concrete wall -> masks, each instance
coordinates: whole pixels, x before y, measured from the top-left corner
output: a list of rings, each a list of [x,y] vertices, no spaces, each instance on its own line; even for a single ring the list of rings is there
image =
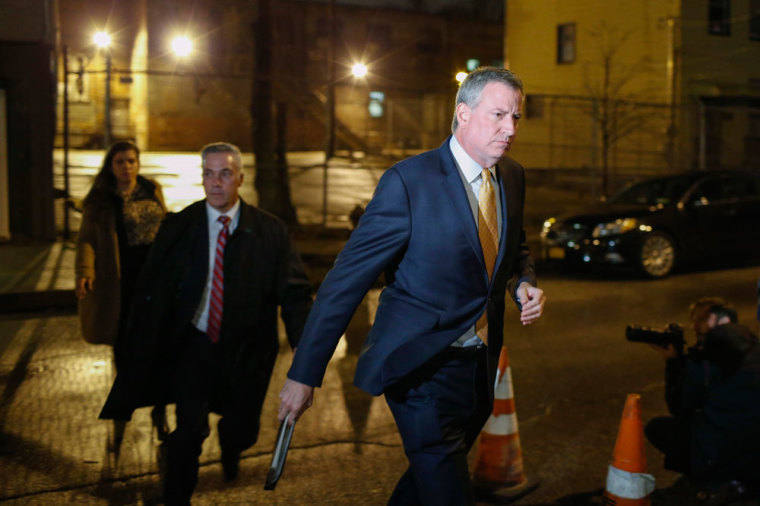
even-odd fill
[[[55,45],[56,39],[55,2],[47,1],[8,0],[0,3],[0,87],[4,89],[6,104],[7,134],[7,170],[8,204],[1,212],[5,213],[12,239],[52,240],[55,236],[53,204],[52,150],[55,127]]]

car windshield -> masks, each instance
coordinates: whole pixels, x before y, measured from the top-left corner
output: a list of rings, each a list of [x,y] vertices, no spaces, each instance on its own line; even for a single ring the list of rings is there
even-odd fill
[[[677,202],[691,185],[693,178],[686,176],[674,176],[664,178],[652,179],[639,182],[627,186],[616,195],[610,198],[608,201],[619,204],[628,204],[652,206],[673,204]]]

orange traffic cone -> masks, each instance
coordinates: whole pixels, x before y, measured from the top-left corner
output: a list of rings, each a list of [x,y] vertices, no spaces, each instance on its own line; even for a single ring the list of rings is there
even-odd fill
[[[628,394],[621,421],[613,456],[613,460],[609,467],[606,483],[604,505],[634,506],[650,504],[649,496],[655,487],[655,480],[653,476],[646,473],[646,461],[644,447],[643,427],[641,419],[640,396],[636,394]]]
[[[512,380],[507,348],[503,347],[500,355],[494,393],[494,404],[492,413],[481,432],[475,462],[473,485],[478,496],[497,502],[512,501],[534,490],[540,483],[535,480],[529,480],[524,473],[521,448],[513,392]]]

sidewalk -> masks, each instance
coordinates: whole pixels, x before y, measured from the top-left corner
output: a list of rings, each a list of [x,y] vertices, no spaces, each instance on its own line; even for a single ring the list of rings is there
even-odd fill
[[[41,243],[21,244],[7,243],[0,245],[0,313],[26,311],[47,308],[75,308],[76,300],[73,292],[74,284],[74,261],[75,251],[74,245],[60,240],[52,243]]]
[[[366,203],[387,163],[382,160],[365,160],[361,163],[343,157],[331,159],[330,210],[328,225],[322,226],[322,165],[314,165],[322,157],[312,153],[291,153],[291,175],[292,198],[302,225],[292,234],[313,283],[318,285],[350,234],[349,213],[357,203]],[[82,215],[75,211],[70,212],[71,241],[63,242],[64,216],[62,201],[55,201],[55,220],[59,239],[52,243],[0,243],[0,313],[5,313],[52,308],[76,308],[76,300],[73,293],[75,284],[74,273],[75,241]],[[142,169],[146,176],[155,178],[162,183],[167,203],[171,211],[178,211],[190,202],[203,197],[203,190],[199,178],[189,177],[197,169],[198,159],[196,154],[170,153],[143,153],[144,162]],[[72,196],[78,198],[84,197],[97,169],[90,159],[100,159],[100,153],[80,152],[81,159],[72,160]],[[251,160],[247,159],[244,170],[247,183],[240,190],[240,194],[247,202],[255,204],[258,199],[252,182],[254,178]],[[60,159],[55,168],[60,172]]]
[[[82,340],[76,315],[48,313],[0,316],[0,376],[0,504],[88,504],[97,505],[160,504],[163,445],[157,440],[148,408],[138,409],[126,427],[121,444],[114,444],[114,423],[96,418],[114,379],[110,346],[89,344]],[[276,417],[277,397],[292,355],[282,334],[281,349],[264,406],[258,443],[242,454],[239,479],[232,483],[223,481],[216,424],[219,417],[212,414],[210,421],[211,434],[204,444],[199,481],[192,503],[199,505],[232,504],[270,505],[275,504],[382,504],[389,496],[404,464],[403,452],[391,416],[383,401],[349,387],[356,358],[340,348],[321,388],[319,414],[300,421],[295,432],[285,471],[275,491],[263,491],[279,424]],[[168,407],[170,425],[174,426],[173,406]],[[366,484],[366,476],[373,476],[371,487]]]
[[[74,263],[76,248],[74,242],[66,242],[60,240],[51,243],[16,244],[10,243],[0,244],[0,313],[30,311],[48,308],[71,309],[76,308],[76,299],[73,292],[75,284]],[[304,262],[313,285],[317,286],[332,264],[335,257],[342,248],[350,233],[349,229],[327,229],[317,226],[302,227],[295,235],[294,240]]]
[[[28,244],[0,243],[0,313],[36,310],[48,308],[75,309],[76,301],[73,291],[75,283],[74,268],[75,242],[64,242],[60,236],[58,241],[51,243],[32,243]],[[320,224],[307,223],[294,232],[294,240],[305,264],[312,283],[317,287],[350,235],[350,228],[325,227]],[[541,224],[546,217],[565,210],[579,200],[577,191],[537,181],[528,187],[525,213],[525,226],[528,242],[535,260],[539,257],[539,233]],[[313,214],[314,209],[298,208],[299,216]],[[73,228],[72,241],[76,236],[79,219],[72,219]],[[371,195],[372,188],[368,187],[360,189]],[[62,217],[58,216],[57,222],[62,224]],[[60,206],[56,206],[60,215]]]

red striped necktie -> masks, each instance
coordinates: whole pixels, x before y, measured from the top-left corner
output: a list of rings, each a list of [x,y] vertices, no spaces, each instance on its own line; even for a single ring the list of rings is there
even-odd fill
[[[212,285],[209,305],[209,309],[207,327],[207,334],[212,342],[216,343],[219,339],[223,311],[224,295],[224,251],[229,232],[230,217],[223,215],[217,219],[222,223],[223,227],[218,236],[215,254]]]

